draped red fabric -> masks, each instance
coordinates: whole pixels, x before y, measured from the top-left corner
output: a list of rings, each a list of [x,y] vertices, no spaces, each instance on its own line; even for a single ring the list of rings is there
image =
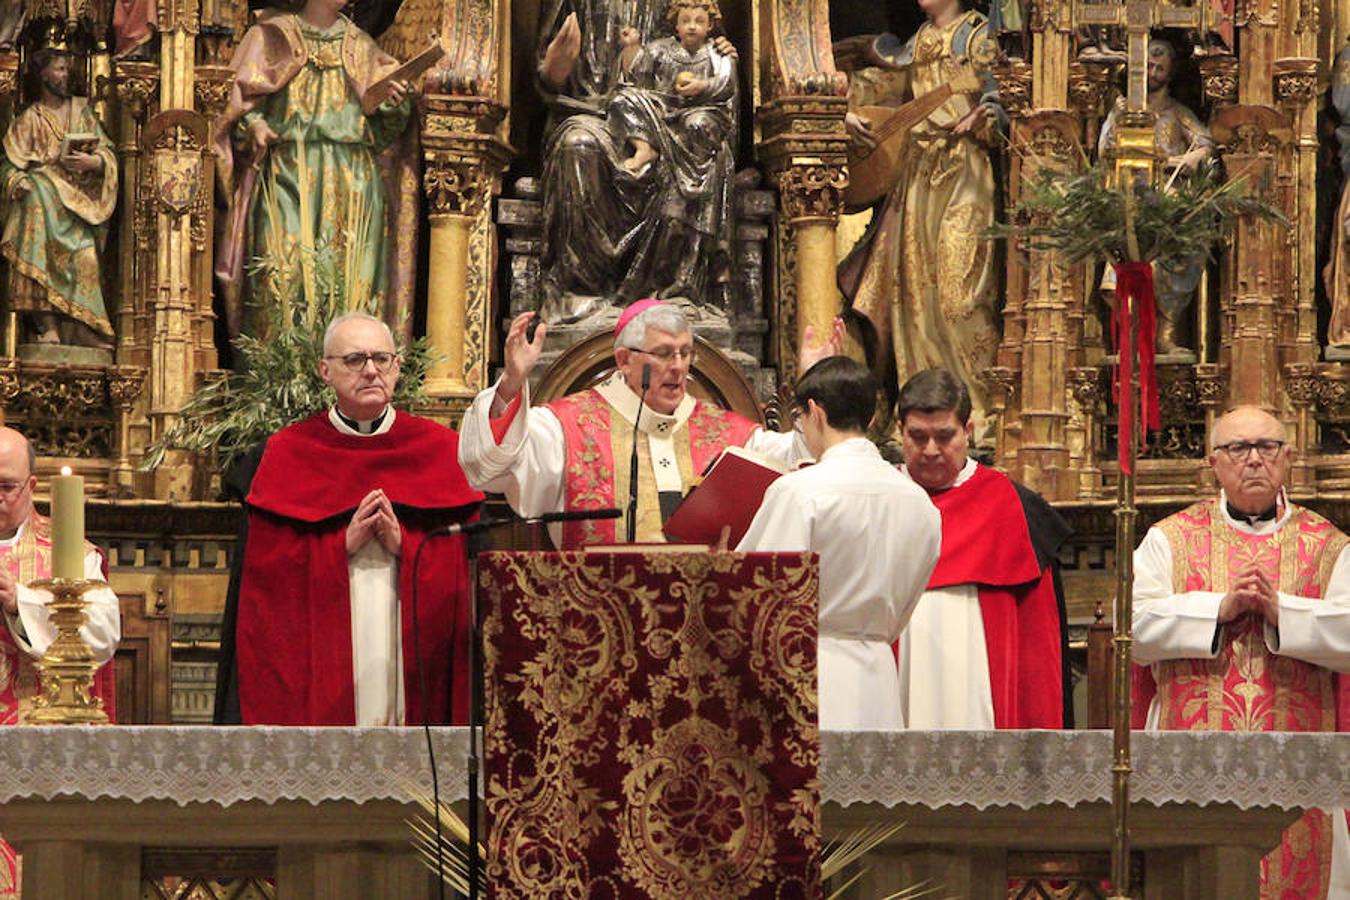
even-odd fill
[[[1005,475],[981,465],[959,489],[929,492],[942,517],[942,543],[939,561],[928,583],[929,590],[969,583],[976,584],[984,629],[996,728],[1063,728],[1064,722],[1059,614],[1052,568],[1039,566],[1023,508],[1013,483]],[[987,540],[989,535],[999,535],[996,541]]]
[[[1113,385],[1118,412],[1118,458],[1122,474],[1133,474],[1129,458],[1131,444],[1147,436],[1147,431],[1161,428],[1155,359],[1156,333],[1156,299],[1154,290],[1152,265],[1147,262],[1122,262],[1114,264],[1117,279],[1115,305],[1112,321],[1113,336],[1118,352],[1118,360]],[[1136,353],[1139,361],[1140,396],[1144,435],[1134,434],[1135,400],[1132,389]],[[1131,321],[1132,313],[1138,319],[1137,348]]]
[[[819,805],[816,670],[818,567],[815,554],[601,553],[489,553],[480,557],[480,592],[484,605],[489,896],[500,898],[583,897],[610,900],[667,897],[802,900],[819,897]]]

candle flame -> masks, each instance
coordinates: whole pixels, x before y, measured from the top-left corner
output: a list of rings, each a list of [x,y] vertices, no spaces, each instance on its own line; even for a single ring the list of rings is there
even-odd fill
[[[72,470],[70,466],[63,466],[60,471],[61,476],[69,476],[72,474]]]

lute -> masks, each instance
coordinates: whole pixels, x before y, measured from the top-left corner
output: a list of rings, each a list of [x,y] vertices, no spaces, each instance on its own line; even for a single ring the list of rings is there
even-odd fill
[[[848,155],[849,181],[844,197],[846,211],[854,212],[867,208],[886,195],[896,182],[903,148],[910,130],[923,121],[955,94],[972,93],[982,89],[981,80],[975,71],[966,65],[956,70],[951,79],[933,90],[898,107],[878,106],[863,106],[852,110],[871,122],[877,145],[870,151],[863,150],[851,142]]]

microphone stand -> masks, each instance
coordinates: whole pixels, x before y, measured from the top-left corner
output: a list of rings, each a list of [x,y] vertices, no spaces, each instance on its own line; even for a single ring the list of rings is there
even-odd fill
[[[634,435],[630,463],[630,476],[626,528],[627,543],[634,543],[636,539],[636,514],[638,494],[638,444],[641,433],[638,428],[646,394],[650,388],[651,364],[644,364],[642,371],[640,402],[634,421]]]
[[[470,638],[466,652],[470,678],[470,707],[468,719],[469,736],[466,768],[468,795],[468,829],[467,872],[470,900],[478,900],[480,875],[483,863],[480,852],[479,795],[478,791],[481,753],[481,730],[483,714],[483,678],[480,619],[478,605],[478,555],[487,548],[483,539],[491,529],[512,524],[516,519],[496,518],[449,526],[431,534],[465,534],[469,584],[469,614]],[[615,507],[602,509],[553,512],[523,519],[525,524],[618,518],[622,514]],[[438,848],[441,834],[439,805],[437,801],[436,829]],[[438,881],[443,888],[443,871],[437,871]],[[416,559],[413,579],[416,586]],[[433,783],[435,775],[433,759]]]

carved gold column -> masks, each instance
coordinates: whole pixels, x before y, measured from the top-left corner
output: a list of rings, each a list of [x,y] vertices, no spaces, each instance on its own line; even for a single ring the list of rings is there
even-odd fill
[[[1280,309],[1294,309],[1290,276],[1295,252],[1288,229],[1281,224],[1241,219],[1235,226],[1230,251],[1225,258],[1222,307],[1224,311],[1219,360],[1229,370],[1229,403],[1246,403],[1278,407],[1280,374],[1277,340]],[[1239,105],[1219,110],[1211,119],[1211,130],[1222,153],[1228,178],[1245,177],[1251,186],[1266,186],[1263,198],[1285,214],[1291,223],[1297,222],[1299,201],[1294,173],[1281,171],[1281,160],[1294,160],[1292,127],[1288,117],[1268,107]]]
[[[1032,106],[1037,110],[1063,110],[1068,108],[1070,66],[1074,52],[1071,27],[1071,6],[1068,0],[1033,0],[1028,6],[1030,27],[1032,34]],[[1108,6],[1112,4],[1079,4],[1077,12],[1097,6]]]
[[[1291,120],[1295,150],[1295,197],[1300,198],[1295,207],[1290,237],[1278,249],[1290,256],[1292,304],[1278,310],[1279,324],[1280,362],[1284,365],[1314,363],[1318,358],[1320,350],[1317,338],[1316,282],[1318,277],[1317,256],[1316,204],[1313,199],[1317,196],[1316,172],[1318,151],[1316,98],[1318,61],[1314,58],[1299,57],[1276,60],[1273,76],[1275,98]]]
[[[1075,324],[1081,327],[1082,317],[1070,314],[1082,304],[1083,266],[1066,266],[1056,253],[1032,253],[1029,279],[1023,306],[1024,331],[1021,346],[1021,404],[1018,415],[1021,424],[1016,470],[1021,480],[1050,499],[1069,499],[1077,493],[1071,470],[1067,431],[1070,416],[1067,372],[1072,363],[1070,356],[1075,345],[1081,345],[1081,336],[1068,331]],[[1082,154],[1078,143],[1079,121],[1067,112],[1045,110],[1014,121],[1014,146],[1020,147],[1024,158],[1019,171],[1026,177],[1035,178],[1045,172],[1065,172],[1078,168]]]
[[[118,437],[117,446],[118,458],[110,477],[110,495],[129,497],[135,494],[130,448],[131,422],[132,409],[143,388],[146,374],[145,369],[135,366],[116,366],[108,371],[109,396],[118,407]]]
[[[835,69],[829,27],[829,9],[827,0],[759,0],[752,4],[752,93],[756,108],[756,156],[780,189],[780,217],[775,239],[778,308],[773,311],[775,326],[774,354],[782,384],[795,380],[797,347],[808,324],[822,340],[842,307],[836,280],[837,261],[835,234],[847,180],[847,136],[842,122],[847,111],[846,77]]]
[[[196,39],[199,29],[199,3],[195,0],[158,0],[158,29],[160,37],[160,108],[165,109],[194,109],[194,80]]]
[[[1309,495],[1316,492],[1316,466],[1310,458],[1318,443],[1317,423],[1313,410],[1317,397],[1317,367],[1315,363],[1293,363],[1285,366],[1285,390],[1296,416],[1296,427],[1294,433],[1295,456],[1290,481],[1290,492],[1296,495]]]
[[[118,364],[149,366],[150,334],[138,255],[138,239],[145,236],[137,217],[137,189],[140,178],[141,157],[140,136],[147,114],[155,105],[160,73],[155,63],[121,61],[116,64],[114,86],[119,108],[118,155],[122,165],[120,189],[121,194],[122,226],[117,233],[118,273],[119,278],[116,337]]]
[[[491,316],[497,245],[490,200],[500,190],[500,176],[513,152],[508,144],[511,73],[510,3],[506,0],[411,0],[401,6],[393,24],[381,39],[382,49],[401,60],[411,59],[437,39],[445,52],[441,68],[429,74],[421,88],[424,93],[422,132],[423,184],[429,222],[426,333],[434,351],[443,357],[430,371],[425,385],[437,408],[429,412],[451,414],[488,383]]]
[[[487,385],[488,300],[495,264],[488,199],[497,190],[498,178],[509,159],[509,148],[497,134],[505,118],[505,108],[484,98],[431,94],[426,97],[427,117],[423,137],[425,167],[423,181],[430,225],[428,265],[427,338],[442,357],[430,370],[426,386],[429,396],[442,400],[469,398]]]

